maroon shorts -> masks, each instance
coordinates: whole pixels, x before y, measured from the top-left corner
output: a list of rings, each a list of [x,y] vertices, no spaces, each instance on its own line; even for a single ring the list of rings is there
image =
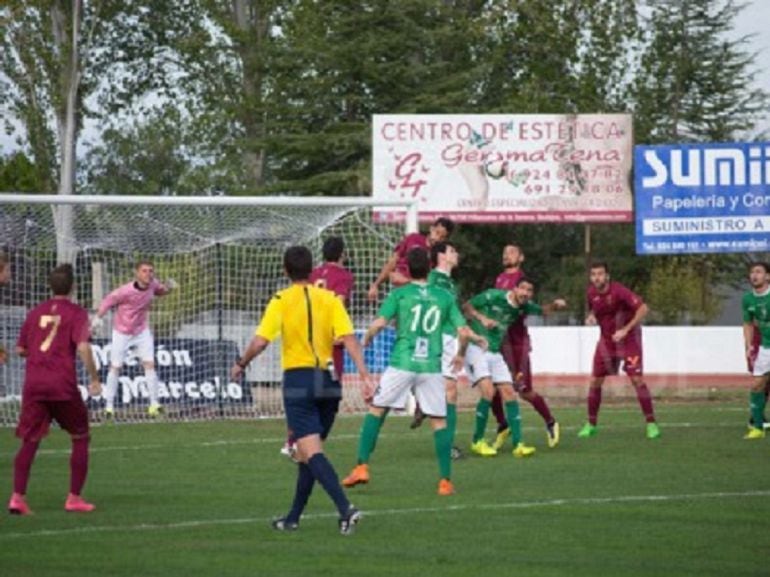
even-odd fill
[[[23,400],[19,421],[16,431],[16,436],[26,441],[38,442],[47,435],[52,420],[56,420],[60,427],[74,437],[80,437],[87,436],[89,432],[88,409],[82,399],[61,401],[31,400]]]
[[[520,393],[527,393],[532,391],[532,377],[530,357],[530,347],[528,341],[525,346],[503,346],[501,352],[513,378],[513,384],[516,391]]]
[[[335,370],[339,380],[341,381],[344,373],[344,346],[337,345],[333,347],[333,362]]]
[[[592,376],[598,378],[618,374],[621,362],[623,363],[624,372],[630,377],[635,376],[639,376],[643,374],[643,359],[642,348],[640,344],[635,342],[624,343],[620,345],[599,340],[596,349],[593,362]]]

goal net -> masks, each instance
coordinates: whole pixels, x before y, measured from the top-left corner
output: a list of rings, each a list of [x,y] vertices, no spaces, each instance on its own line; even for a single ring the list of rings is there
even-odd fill
[[[367,289],[407,229],[416,229],[417,215],[414,206],[401,205],[402,222],[376,223],[372,199],[352,198],[111,197],[0,195],[0,248],[7,253],[13,270],[11,283],[0,289],[0,344],[11,353],[27,311],[50,296],[46,275],[59,262],[73,262],[76,273],[75,301],[93,311],[110,291],[133,279],[134,263],[143,258],[153,262],[158,280],[173,278],[179,287],[166,296],[155,299],[149,318],[155,341],[155,361],[167,420],[277,416],[283,413],[280,391],[280,343],[274,343],[247,370],[243,381],[230,380],[229,369],[246,346],[272,294],[289,284],[283,273],[282,258],[285,248],[299,243],[312,249],[315,264],[321,264],[321,244],[331,234],[343,237],[346,247],[346,265],[356,278],[349,311],[358,332],[364,330],[376,312],[376,304],[367,301]],[[130,352],[124,362],[115,403],[116,418],[123,421],[146,420],[149,396],[140,361]],[[23,361],[10,353],[8,362],[0,368],[0,425],[14,425],[18,417],[24,370]],[[109,364],[112,313],[101,331],[93,335],[94,356],[104,384]],[[342,411],[364,411],[353,365],[347,357]],[[365,355],[371,371],[381,372],[393,341],[393,333],[385,330]],[[84,385],[80,388],[95,421],[102,419],[103,398],[89,398]],[[81,366],[81,385],[88,383]]]

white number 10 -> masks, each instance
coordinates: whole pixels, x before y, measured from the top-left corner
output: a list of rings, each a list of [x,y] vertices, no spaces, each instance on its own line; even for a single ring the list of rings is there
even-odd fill
[[[424,316],[422,316],[422,304],[418,304],[410,309],[413,314],[413,317],[410,329],[413,333],[421,326],[423,332],[428,334],[433,332],[437,329],[440,319],[440,310],[438,306],[432,304],[427,310]]]

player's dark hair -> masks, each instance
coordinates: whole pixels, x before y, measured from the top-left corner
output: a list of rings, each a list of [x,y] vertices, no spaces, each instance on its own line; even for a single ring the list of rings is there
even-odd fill
[[[431,246],[430,251],[430,259],[432,267],[436,267],[438,262],[438,255],[445,253],[447,248],[450,247],[455,248],[455,245],[453,243],[446,241],[441,241]]]
[[[0,270],[3,270],[10,262],[8,255],[3,251],[0,251]]]
[[[609,267],[606,261],[600,261],[596,260],[598,261],[593,261],[590,266],[590,270],[597,269],[604,269],[605,272],[609,273]]]
[[[146,259],[141,259],[137,261],[136,262],[134,266],[134,270],[137,270],[142,266],[146,265],[154,267],[154,263],[150,260],[145,258]]]
[[[770,264],[767,263],[769,262],[759,261],[755,261],[749,264],[749,271],[756,267],[760,267],[764,269],[765,273],[766,274],[770,274]]]
[[[441,226],[447,231],[447,236],[451,236],[455,228],[455,224],[450,218],[446,217],[439,217],[433,222],[433,226]]]
[[[514,285],[518,287],[524,283],[530,284],[534,288],[536,285],[532,278],[525,276],[521,276]]]
[[[345,246],[342,237],[336,236],[332,236],[325,240],[322,247],[322,254],[325,262],[335,262],[339,261],[344,251]]]
[[[313,268],[312,255],[309,249],[304,246],[292,246],[285,251],[283,261],[286,272],[289,277],[292,281],[307,280]]]
[[[430,258],[426,249],[419,247],[414,247],[407,254],[407,262],[410,275],[413,280],[422,280],[426,279],[430,270]]]
[[[61,296],[66,296],[71,293],[74,282],[74,272],[71,264],[62,264],[53,269],[49,275],[49,285],[54,295]]]

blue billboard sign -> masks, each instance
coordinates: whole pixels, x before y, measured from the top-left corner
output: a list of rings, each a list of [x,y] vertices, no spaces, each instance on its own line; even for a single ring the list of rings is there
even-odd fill
[[[653,146],[636,146],[634,156],[636,248],[638,254],[727,253],[770,251],[770,143],[726,143],[722,144],[688,144]]]

